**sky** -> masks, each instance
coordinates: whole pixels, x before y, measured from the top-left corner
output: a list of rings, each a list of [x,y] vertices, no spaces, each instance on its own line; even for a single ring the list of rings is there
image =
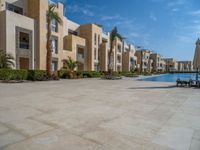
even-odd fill
[[[172,57],[178,60],[192,60],[194,55],[195,47],[196,40],[200,37],[200,0],[119,0],[53,0],[62,2],[65,6],[65,16],[69,19],[80,24],[93,23],[101,24],[106,32],[110,32],[114,26],[117,26],[120,34],[125,37],[127,42],[153,51],[159,53],[164,57]]]

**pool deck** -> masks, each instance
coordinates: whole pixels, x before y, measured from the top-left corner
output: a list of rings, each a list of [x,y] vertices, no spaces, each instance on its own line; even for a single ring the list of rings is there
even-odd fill
[[[127,78],[122,80],[110,81],[95,79],[71,80],[63,80],[59,81],[11,84],[0,84],[0,150],[95,150],[200,150],[200,89],[186,88],[176,88],[174,83],[135,81]]]

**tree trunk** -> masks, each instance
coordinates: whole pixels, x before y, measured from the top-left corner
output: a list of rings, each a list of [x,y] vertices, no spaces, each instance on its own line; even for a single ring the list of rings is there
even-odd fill
[[[141,61],[140,70],[140,74],[142,74],[143,70],[143,52],[141,50]]]
[[[51,40],[51,19],[49,16],[47,19],[47,43],[46,47],[47,51],[47,57],[46,62],[47,60],[46,68],[48,76],[51,76],[52,74],[52,66],[51,68],[52,60],[52,48],[51,43],[52,45]]]
[[[109,75],[112,75],[113,71],[112,65],[113,61],[113,55],[114,57],[113,52],[113,42],[115,41],[111,41],[110,43],[110,47],[109,58],[108,71]]]

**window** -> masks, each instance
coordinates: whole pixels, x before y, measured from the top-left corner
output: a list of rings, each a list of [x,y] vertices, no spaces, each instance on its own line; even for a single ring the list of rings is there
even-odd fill
[[[94,38],[95,46],[97,43],[97,34],[95,33]]]
[[[52,71],[57,71],[58,67],[58,62],[56,61],[52,61]]]
[[[100,35],[98,35],[98,45],[100,45]]]
[[[117,63],[121,63],[121,57],[119,56],[117,56]]]
[[[68,32],[69,35],[76,35],[77,37],[78,33],[77,32],[69,29]]]
[[[6,3],[6,9],[10,11],[15,12],[15,13],[23,15],[23,9],[19,7],[9,3]]]
[[[121,67],[119,66],[117,66],[117,71],[121,71]]]
[[[94,67],[95,71],[99,71],[99,66],[96,62],[94,65]]]
[[[23,32],[19,32],[19,48],[24,49],[29,49],[29,34]]]
[[[51,30],[54,32],[58,32],[58,24],[56,20],[54,18],[51,22]]]
[[[130,58],[130,61],[131,65],[135,65],[135,61],[134,58]]]
[[[121,52],[121,45],[118,45],[118,52],[122,53]]]
[[[57,54],[58,54],[58,41],[56,37],[52,37],[52,53]]]
[[[98,59],[97,58],[97,49],[95,47],[94,52],[94,60]]]

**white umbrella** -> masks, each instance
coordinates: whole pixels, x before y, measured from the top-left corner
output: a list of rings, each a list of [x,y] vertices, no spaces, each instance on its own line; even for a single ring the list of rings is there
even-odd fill
[[[200,68],[200,39],[198,39],[196,43],[196,48],[193,62],[194,70],[197,70],[197,73]],[[197,81],[198,79],[198,72],[197,74]]]

